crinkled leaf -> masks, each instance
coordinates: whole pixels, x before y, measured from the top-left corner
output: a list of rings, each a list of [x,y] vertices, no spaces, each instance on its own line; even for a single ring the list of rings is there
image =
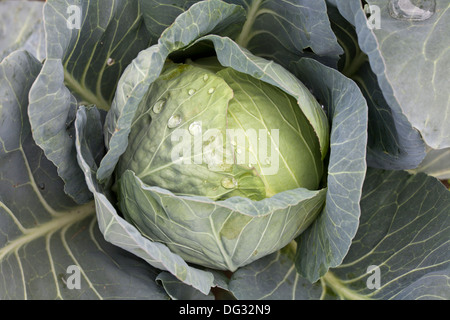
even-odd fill
[[[42,16],[43,2],[29,1],[19,1],[4,1],[0,2],[0,61],[10,53],[21,48],[26,50],[33,54],[38,60],[42,60],[45,54],[42,50],[43,40]]]
[[[356,84],[334,69],[325,66],[311,59],[303,58],[297,65],[297,75],[307,86],[313,90],[314,94],[325,107],[331,124],[330,145],[330,153],[327,180],[328,189],[325,208],[309,229],[298,238],[299,246],[296,260],[299,273],[314,282],[327,272],[330,267],[334,267],[340,264],[347,253],[353,238],[358,228],[360,212],[359,202],[366,169],[367,121],[367,106],[365,100]]]
[[[261,56],[279,63],[289,69],[291,62],[296,61],[305,56],[312,56],[308,50],[313,50],[316,58],[332,66],[336,66],[337,61],[342,53],[342,49],[339,45],[334,34],[331,29],[327,14],[327,9],[324,0],[310,1],[306,0],[273,1],[261,0],[226,0],[229,2],[243,6],[247,11],[247,20],[236,41],[240,45],[246,48],[256,55]]]
[[[260,200],[282,191],[301,187],[313,190],[318,188],[322,179],[323,170],[318,139],[299,107],[295,98],[269,84],[229,68],[222,69],[216,74],[209,70],[184,64],[167,63],[165,70],[151,86],[146,96],[139,105],[132,127],[126,152],[122,155],[115,172],[117,177],[121,177],[125,170],[132,170],[146,185],[154,185],[169,190],[179,195],[201,195],[211,199],[220,200],[234,196],[241,196],[256,200]],[[267,132],[267,128],[277,128],[282,139],[276,144],[269,141],[271,152],[270,159],[267,154],[247,158],[245,154],[252,154],[259,148],[268,148],[257,141],[253,143],[249,137],[249,143],[238,141],[235,147],[239,158],[233,166],[230,138],[230,132],[242,132],[250,128],[255,133]],[[211,145],[217,144],[219,140],[227,163],[218,164],[217,157],[210,154]],[[183,161],[174,160],[173,154],[179,147],[180,132],[183,140]],[[214,143],[207,137],[209,132],[219,133],[219,128],[221,136]],[[198,127],[204,134],[197,135],[191,140],[192,127]],[[176,128],[172,127],[174,118],[179,119]],[[197,147],[200,143],[199,138],[203,140],[203,146]],[[186,151],[186,145],[191,146],[190,150]],[[234,181],[231,186],[226,181]],[[297,147],[292,149],[292,142]],[[304,166],[297,166],[300,161]]]
[[[238,71],[249,75],[255,78],[276,86],[297,99],[298,105],[312,126],[319,140],[321,154],[323,160],[328,153],[329,143],[329,128],[327,119],[325,114],[321,107],[306,86],[301,82],[291,73],[278,64],[260,57],[254,55],[227,37],[222,37],[215,35],[210,35],[200,38],[195,42],[206,41],[211,41],[214,45],[218,60],[223,66],[230,67]]]
[[[81,107],[77,114],[77,118],[75,123],[76,131],[76,139],[77,155],[79,163],[85,174],[87,184],[94,196],[96,212],[100,230],[107,241],[136,255],[154,267],[163,270],[167,270],[185,283],[194,287],[204,294],[208,294],[213,284],[213,276],[208,272],[191,267],[187,263],[161,243],[153,242],[142,236],[138,230],[120,216],[113,205],[115,202],[108,191],[104,191],[101,186],[97,183],[96,176],[97,165],[94,159],[95,149],[91,149],[90,142],[90,138],[94,135],[102,136],[102,129],[98,125],[100,117],[98,109],[92,108],[87,108]],[[94,127],[98,127],[95,133],[91,132]]]
[[[389,7],[384,0],[368,0],[367,4],[379,6],[380,10],[380,29],[368,27],[366,17],[359,0],[344,1],[338,0],[337,4],[340,12],[356,29],[361,49],[368,54],[370,65],[378,80],[379,85],[388,104],[394,113],[403,112],[415,128],[419,130],[425,141],[428,145],[435,149],[450,147],[450,134],[447,129],[450,122],[450,107],[449,90],[447,89],[448,69],[450,65],[450,57],[447,53],[450,40],[450,34],[443,30],[448,30],[450,23],[449,1],[441,0],[436,0],[436,12],[428,19],[421,21],[402,20],[393,18],[389,12]]]
[[[41,64],[25,51],[11,53],[0,65],[0,275],[0,299],[167,299],[166,293],[155,283],[156,271],[132,255],[106,242],[98,228],[93,202],[79,207],[63,191],[63,183],[58,176],[55,168],[32,139],[30,124],[27,117],[28,91],[41,68]],[[71,266],[79,267],[80,287],[71,289],[73,271],[67,268]]]
[[[415,168],[422,160],[425,155],[423,141],[418,131],[414,129],[397,104],[389,105],[385,98],[385,94],[379,86],[377,76],[370,67],[367,55],[361,51],[358,42],[358,37],[353,26],[341,15],[336,7],[329,6],[329,14],[332,25],[341,45],[345,49],[345,54],[340,62],[340,69],[343,74],[355,81],[366,99],[369,108],[368,145],[367,161],[369,166],[387,169],[398,169]]]
[[[77,104],[92,104],[104,109],[109,109],[119,79],[124,69],[141,50],[147,47],[149,40],[141,15],[141,11],[138,1],[72,1],[48,0],[44,7],[46,43],[47,56],[41,72],[31,90],[29,113],[35,141],[44,151],[46,155],[58,168],[58,173],[65,183],[65,191],[79,203],[89,201],[92,196],[85,184],[83,175],[76,163],[76,154],[74,144],[73,123]]]

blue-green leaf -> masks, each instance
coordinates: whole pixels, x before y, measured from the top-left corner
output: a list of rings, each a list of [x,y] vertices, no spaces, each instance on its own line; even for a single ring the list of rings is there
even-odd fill
[[[63,181],[58,177],[55,166],[48,161],[40,148],[34,143],[27,114],[28,102],[28,92],[41,68],[41,64],[26,51],[16,51],[3,60],[0,66],[0,275],[0,299],[31,299],[35,300],[50,299],[167,299],[167,295],[155,281],[157,274],[154,269],[134,256],[106,242],[98,227],[93,202],[79,206],[63,192]]]
[[[361,206],[361,223],[347,255],[341,265],[328,271],[319,281],[312,283],[295,272],[294,264],[295,244],[291,244],[278,252],[257,261],[236,271],[232,276],[229,285],[229,290],[237,299],[338,299],[361,300],[373,299],[388,300],[414,300],[419,299],[446,300],[450,299],[450,287],[448,282],[450,262],[448,256],[449,248],[450,227],[448,213],[450,209],[450,192],[444,188],[440,182],[423,174],[411,175],[405,172],[369,169],[364,184]]]
[[[169,295],[173,300],[214,300],[214,296],[211,292],[208,294],[204,294],[197,290],[195,288],[184,283],[168,272],[162,272],[157,276],[156,280],[161,283],[164,288]]]
[[[241,268],[233,274],[229,285],[229,289],[234,296],[240,300],[318,300],[322,295],[323,289],[320,283],[311,284],[308,280],[299,275],[296,271],[295,265],[296,243],[294,242],[277,252],[263,258],[247,266]]]
[[[121,217],[114,206],[115,201],[109,189],[105,189],[97,182],[96,177],[97,165],[93,156],[97,150],[91,149],[90,138],[96,135],[101,137],[102,129],[98,124],[100,117],[98,109],[92,108],[87,108],[81,107],[77,114],[77,118],[75,123],[76,131],[76,144],[78,161],[85,174],[86,182],[91,191],[94,195],[96,213],[100,229],[107,241],[136,255],[152,266],[161,270],[167,270],[183,282],[194,287],[204,294],[208,294],[213,284],[213,277],[211,273],[191,267],[182,259],[178,256],[170,251],[166,246],[160,243],[151,241],[145,237],[133,226]]]
[[[448,282],[450,266],[449,253],[450,223],[449,215],[450,209],[450,192],[437,180],[424,174],[410,175],[406,172],[369,169],[364,186],[364,194],[361,201],[362,210],[360,227],[349,252],[342,264],[325,277],[330,280],[332,287],[346,286],[346,290],[341,296],[350,294],[356,297],[385,300],[390,299],[437,299],[448,300],[450,296],[450,286]]]
[[[119,78],[127,65],[134,59],[138,52],[147,47],[149,40],[143,21],[140,7],[137,1],[103,1],[93,0],[80,2],[76,1],[48,0],[44,6],[46,45],[46,59],[40,74],[37,78],[30,92],[29,115],[35,141],[44,151],[48,159],[52,161],[58,169],[58,173],[65,183],[65,191],[79,204],[90,200],[92,196],[85,184],[83,175],[76,163],[73,123],[77,106],[81,104],[89,105],[93,104],[108,111],[114,95]]]
[[[450,122],[450,105],[449,92],[447,88],[448,70],[450,63],[447,52],[450,41],[450,34],[442,31],[448,29],[450,24],[449,2],[445,0],[436,0],[435,13],[427,19],[420,21],[416,21],[392,18],[388,4],[383,0],[367,0],[368,5],[378,6],[380,12],[379,21],[380,28],[369,28],[366,16],[359,0],[342,1],[338,0],[337,4],[340,12],[356,29],[361,49],[368,55],[370,65],[378,80],[379,85],[388,104],[395,114],[404,113],[414,128],[418,129],[427,145],[435,149],[442,149],[450,146],[450,134],[447,129]]]
[[[378,81],[378,76],[372,71],[368,56],[361,50],[358,36],[353,25],[342,16],[336,7],[329,5],[329,14],[333,28],[345,53],[340,62],[340,69],[343,74],[355,81],[366,99],[369,108],[368,149],[367,161],[369,166],[394,170],[415,168],[422,160],[425,155],[425,148],[419,132],[413,128],[397,103],[390,102],[386,97],[391,91],[382,90]]]
[[[0,61],[10,53],[20,49],[26,50],[33,54],[38,60],[42,60],[45,56],[43,29],[43,18],[42,11],[44,3],[35,1],[12,1],[0,1]]]
[[[327,14],[327,8],[324,0],[309,1],[305,0],[271,1],[263,0],[226,0],[229,2],[243,6],[247,11],[247,19],[236,41],[239,45],[248,49],[254,54],[279,63],[289,69],[291,62],[296,61],[305,56],[313,56],[323,62],[335,67],[339,56],[343,52],[337,41],[336,37],[331,29]],[[310,55],[309,49],[313,51],[316,55]]]
[[[297,256],[297,266],[300,273],[313,282],[326,273],[328,269],[339,265],[347,253],[353,238],[358,228],[360,212],[359,204],[366,168],[367,124],[367,104],[357,85],[334,69],[325,66],[311,59],[303,58],[297,65],[297,75],[313,92],[319,101],[324,105],[331,123],[330,146],[330,153],[327,180],[328,189],[325,208],[309,229],[299,237],[299,248]]]

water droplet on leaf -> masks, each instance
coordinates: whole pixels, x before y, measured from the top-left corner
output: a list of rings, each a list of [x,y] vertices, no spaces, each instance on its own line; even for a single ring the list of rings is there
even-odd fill
[[[194,89],[190,89],[188,92],[189,95],[191,96],[195,94],[196,92],[196,90]]]
[[[156,102],[153,108],[153,111],[158,114],[159,114],[162,110],[163,109],[166,102],[165,100],[160,100]]]
[[[180,125],[182,121],[182,119],[180,115],[172,115],[168,121],[168,127],[170,128],[174,128]]]
[[[206,81],[210,78],[209,77],[206,73],[203,77],[203,80]]]
[[[189,131],[191,135],[196,136],[200,135],[202,132],[202,126],[200,122],[193,122],[189,127]]]
[[[210,94],[214,93],[215,89],[216,88],[210,88],[208,91],[209,95]]]
[[[389,5],[389,12],[392,17],[399,20],[420,21],[427,20],[435,13],[435,9],[436,5],[435,0],[390,0]]]
[[[232,178],[228,177],[223,179],[222,178],[221,184],[224,188],[229,189],[233,189],[237,187],[238,185],[238,184],[237,180],[233,177]]]
[[[110,66],[114,65],[115,61],[113,58],[108,58],[106,63],[107,63],[108,66]]]

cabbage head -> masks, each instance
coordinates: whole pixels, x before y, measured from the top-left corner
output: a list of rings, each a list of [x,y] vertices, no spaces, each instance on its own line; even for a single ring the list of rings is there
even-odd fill
[[[120,158],[116,172],[119,202],[125,216],[148,238],[166,244],[187,261],[210,267],[233,270],[286,245],[308,226],[321,207],[322,197],[306,202],[286,198],[283,192],[299,189],[304,192],[320,190],[324,166],[318,137],[295,98],[279,88],[229,67],[223,67],[212,57],[181,63],[167,61],[161,74],[152,84],[134,116],[126,152]],[[308,91],[308,100],[320,111],[320,105]]]

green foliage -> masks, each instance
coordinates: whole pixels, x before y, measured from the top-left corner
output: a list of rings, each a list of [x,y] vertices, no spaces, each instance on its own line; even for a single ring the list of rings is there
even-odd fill
[[[109,1],[48,0],[44,2],[8,0],[0,3],[0,127],[0,299],[199,299],[450,299],[449,276],[449,233],[450,191],[440,183],[449,178],[449,134],[448,47],[449,3],[437,0],[432,8],[412,8],[418,2],[367,0],[364,8],[360,0],[248,0],[163,0]],[[264,130],[280,129],[275,158],[261,152],[248,157],[257,146],[251,134],[214,149],[202,148],[213,140],[197,140],[210,128],[227,138],[227,129]],[[176,129],[184,129],[191,139],[187,145],[175,137]],[[222,150],[232,163],[220,162],[212,150]],[[276,175],[269,172],[276,159],[281,160]],[[239,155],[248,154],[241,163]]]

